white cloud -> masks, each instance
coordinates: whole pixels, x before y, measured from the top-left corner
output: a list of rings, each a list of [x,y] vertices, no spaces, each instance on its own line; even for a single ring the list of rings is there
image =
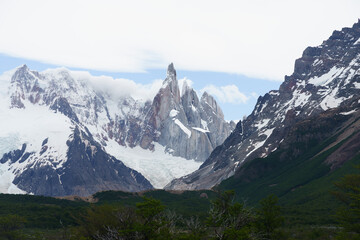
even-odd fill
[[[251,96],[256,99],[259,97],[259,96],[260,95],[255,92],[251,92]]]
[[[205,92],[205,91],[211,95],[215,96],[221,103],[227,103],[238,104],[245,103],[250,99],[244,93],[240,92],[237,86],[233,85],[229,85],[218,87],[217,87],[213,85],[208,85],[199,91],[202,93]]]
[[[308,45],[320,45],[323,39],[327,39],[333,30],[352,25],[359,18],[360,0],[301,0],[297,1],[279,0],[274,1],[262,0],[247,1],[233,0],[216,1],[212,0],[184,1],[168,0],[109,1],[77,0],[49,1],[45,0],[18,0],[16,1],[0,1],[0,53],[41,61],[52,64],[98,70],[136,72],[154,68],[163,68],[170,62],[175,62],[178,69],[215,71],[244,74],[248,76],[278,80],[282,80],[284,75],[292,73],[294,61]]]
[[[110,95],[115,98],[119,98],[131,96],[136,100],[152,101],[155,96],[158,92],[162,85],[163,80],[159,79],[155,80],[150,84],[141,84],[137,83],[132,80],[120,78],[121,79],[115,79],[111,77],[107,76],[92,76],[89,72],[83,71],[70,71],[73,77],[82,81],[90,82],[96,91],[101,91],[106,93]]]

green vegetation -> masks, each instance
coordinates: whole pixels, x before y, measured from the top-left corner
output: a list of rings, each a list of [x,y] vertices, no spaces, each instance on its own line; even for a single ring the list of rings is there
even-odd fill
[[[242,201],[240,196],[236,196],[235,191],[191,191],[170,193],[162,190],[139,193],[130,193],[110,191],[95,194],[99,202],[93,203],[88,203],[81,201],[70,201],[46,197],[19,195],[0,195],[1,202],[0,223],[0,239],[121,239],[306,239],[330,239],[337,235],[339,239],[359,239],[359,198],[360,181],[359,174],[343,175],[349,171],[356,173],[352,166],[354,162],[360,161],[359,156],[338,170],[318,179],[307,186],[299,189],[306,189],[310,191],[326,182],[331,186],[336,186],[328,182],[337,179],[343,179],[336,184],[337,190],[334,194],[342,201],[338,201],[330,192],[319,191],[326,196],[320,198],[316,193],[314,198],[308,196],[308,200],[312,203],[321,200],[334,200],[334,210],[343,205],[337,216],[334,215],[330,226],[327,218],[328,214],[319,210],[314,214],[309,211],[319,208],[321,204],[329,204],[325,202],[318,203],[311,210],[301,209],[309,204],[298,196],[290,197],[289,193],[283,196],[293,201],[288,204],[283,204],[283,200],[273,195],[269,195],[257,202],[253,201]],[[312,217],[316,218],[309,222],[315,222],[309,225],[306,221]],[[12,210],[17,214],[9,214]],[[319,212],[322,216],[315,217]],[[4,208],[8,204],[11,208]],[[289,204],[301,204],[292,206]],[[295,197],[299,198],[298,202]]]
[[[160,201],[150,197],[142,197],[142,201],[137,203],[135,207],[117,207],[114,205],[95,205],[87,211],[83,217],[79,227],[73,229],[73,239],[219,239],[223,240],[228,239],[278,239],[282,238],[280,227],[282,226],[282,220],[280,208],[277,204],[277,197],[270,196],[262,201],[261,206],[257,211],[238,202],[234,202],[234,191],[218,192],[217,197],[211,202],[210,207],[207,213],[208,216],[205,222],[194,216],[187,218],[177,214],[177,213],[168,209]]]
[[[263,236],[267,239],[279,239],[282,237],[280,231],[278,231],[280,227],[281,227],[284,220],[282,216],[281,215],[281,208],[278,204],[278,198],[274,195],[269,195],[269,196],[261,200],[259,209],[257,211],[257,218],[256,225],[259,232],[263,232]]]
[[[242,204],[237,202],[233,203],[235,191],[227,191],[219,194],[218,198],[213,201],[211,208],[209,212],[209,216],[207,220],[208,225],[212,231],[212,236],[216,239],[249,239],[252,235],[256,235],[253,226],[255,221],[255,217],[249,208],[247,208]]]
[[[333,193],[339,200],[346,205],[338,210],[337,215],[342,229],[339,235],[339,239],[360,239],[360,174],[358,173],[356,174],[350,174],[343,177],[340,181],[336,183],[337,191]],[[360,169],[360,166],[356,167]]]
[[[95,198],[99,200],[97,204],[107,204],[111,205],[116,204],[120,204],[124,206],[130,206],[135,207],[137,203],[141,202],[143,196],[160,200],[169,210],[174,211],[181,215],[185,217],[197,216],[203,220],[207,217],[207,212],[210,206],[210,201],[215,198],[216,194],[215,192],[210,190],[196,191],[172,192],[168,192],[164,190],[155,190],[142,193],[127,193],[116,191],[111,191],[101,192],[94,195]]]
[[[189,191],[180,192],[159,190],[137,193],[129,193],[117,191],[109,191],[97,193],[93,197],[96,201],[91,203],[79,200],[72,201],[40,196],[0,194],[0,240],[13,239],[52,239],[56,240],[73,239],[185,239],[296,239],[360,239],[360,174],[355,165],[360,165],[360,155],[357,151],[339,167],[332,168],[331,164],[325,163],[328,156],[340,149],[350,136],[337,144],[333,144],[338,135],[328,137],[326,123],[311,126],[311,132],[305,122],[293,131],[287,148],[281,148],[262,159],[256,159],[244,165],[236,175],[224,181],[215,190]],[[336,125],[341,119],[330,119],[328,124]]]
[[[317,142],[313,142],[316,137],[327,131],[326,128],[313,129],[309,136],[303,136],[302,127],[293,133],[295,141],[290,142],[290,147],[277,150],[264,159],[256,159],[244,165],[240,173],[222,182],[220,186],[222,190],[234,189],[236,192],[237,200],[247,199],[250,203],[258,202],[263,198],[270,194],[274,194],[279,197],[279,202],[283,209],[283,213],[286,221],[293,226],[297,225],[326,226],[331,226],[337,223],[336,210],[342,204],[329,193],[335,191],[334,182],[338,182],[344,175],[353,173],[355,170],[354,166],[360,164],[360,154],[355,155],[349,159],[340,167],[332,169],[330,164],[325,163],[326,159],[343,145],[351,136],[329,148],[330,144],[334,142],[338,135],[330,137],[323,141]]]
[[[61,220],[64,225],[75,225],[76,221],[75,217],[86,208],[89,204],[82,201],[71,201],[41,196],[21,195],[0,194],[0,216],[16,215],[25,219],[24,226],[28,228],[39,228],[50,229],[59,228]]]
[[[14,240],[22,238],[22,234],[21,231],[17,231],[21,229],[22,229],[25,222],[26,222],[25,218],[17,216],[18,215],[6,215],[0,217],[0,238],[12,240],[13,238]]]

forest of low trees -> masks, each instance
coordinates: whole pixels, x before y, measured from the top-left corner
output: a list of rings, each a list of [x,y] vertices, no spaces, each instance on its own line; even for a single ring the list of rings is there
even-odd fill
[[[163,204],[158,200],[151,198],[144,197],[143,202],[138,203],[135,208],[123,207],[113,207],[106,205],[93,207],[89,209],[81,222],[78,232],[74,234],[74,238],[83,239],[110,240],[121,239],[216,239],[281,239],[282,235],[280,229],[283,223],[280,208],[277,204],[277,197],[271,195],[261,201],[259,208],[255,209],[250,208],[245,205],[234,201],[234,191],[226,191],[224,192],[219,192],[217,197],[212,203],[206,219],[202,221],[197,217],[184,218],[171,211],[167,210]]]
[[[276,195],[270,195],[260,201],[252,208],[244,202],[235,201],[235,191],[217,191],[216,196],[211,202],[210,206],[205,215],[200,216],[196,214],[185,216],[167,208],[161,201],[151,197],[143,196],[141,201],[132,206],[111,203],[103,204],[88,204],[79,211],[67,212],[66,215],[72,215],[73,223],[58,221],[59,229],[40,231],[24,227],[30,222],[26,218],[18,215],[10,214],[0,216],[0,240],[42,239],[83,240],[96,240],[141,239],[145,240],[156,239],[191,239],[196,240],[209,239],[228,240],[237,239],[278,239],[347,239],[351,240],[360,239],[360,173],[345,175],[341,180],[335,183],[336,190],[331,194],[342,203],[336,214],[337,224],[330,227],[309,226],[311,228],[293,227],[284,217]],[[40,197],[38,201],[43,201]]]

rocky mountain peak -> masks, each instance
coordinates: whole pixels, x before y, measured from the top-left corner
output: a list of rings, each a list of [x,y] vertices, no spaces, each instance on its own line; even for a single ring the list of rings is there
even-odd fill
[[[353,28],[359,28],[360,30],[360,18],[359,18],[357,23],[354,23]]]
[[[26,99],[28,94],[32,92],[35,92],[40,89],[38,85],[38,79],[39,75],[36,71],[31,71],[25,64],[17,68],[15,72],[11,78],[10,84],[9,91],[11,95],[10,97],[11,101],[11,108],[24,108],[25,106],[23,102],[22,101]]]
[[[163,88],[166,88],[166,86],[170,85],[172,92],[176,91],[176,88],[178,88],[178,83],[176,75],[176,71],[172,62],[171,65],[170,63],[167,70],[167,74],[165,80],[163,82]]]
[[[294,72],[292,76],[285,78],[286,82],[295,78],[301,80],[306,80],[315,76],[320,76],[330,71],[334,67],[348,66],[353,59],[357,57],[360,52],[359,48],[360,42],[360,20],[350,28],[346,27],[339,31],[335,30],[330,37],[319,46],[313,47],[307,47],[303,52],[302,57],[296,60],[295,63]]]
[[[217,103],[213,96],[209,94],[205,91],[202,95],[201,100],[200,100],[203,105],[207,105],[212,108],[213,111],[222,118],[224,118],[224,115],[220,107]]]
[[[24,70],[22,71],[26,70],[29,70],[28,66],[25,64],[24,64],[20,66],[19,65],[18,70]]]
[[[201,99],[206,98],[210,95],[205,91],[204,91],[202,95]]]
[[[212,106],[214,105],[214,102],[216,102],[212,95],[208,94],[205,90],[205,93],[204,91],[201,97],[201,101],[205,102]]]
[[[34,78],[31,74],[30,71],[30,70],[25,64],[17,68],[13,76],[12,75],[11,83],[17,82],[19,83],[23,83]]]
[[[194,159],[201,162],[205,160],[213,149],[224,141],[225,137],[229,135],[233,128],[228,123],[224,121],[224,117],[220,108],[217,104],[213,97],[207,94],[207,99],[201,104],[195,90],[188,86],[186,81],[182,87],[182,93],[180,96],[179,86],[176,77],[176,72],[173,64],[171,63],[168,68],[167,72],[167,76],[163,83],[163,85],[154,99],[151,109],[151,116],[149,120],[149,131],[145,132],[142,143],[145,148],[151,148],[151,139],[154,139],[167,148],[167,150],[176,156],[181,156],[190,159]]]
[[[176,71],[172,62],[168,67],[166,77],[163,83],[162,87],[157,94],[154,99],[155,102],[164,102],[161,104],[155,104],[158,106],[166,106],[166,107],[159,110],[163,113],[161,115],[166,114],[164,115],[168,115],[169,111],[175,107],[174,105],[176,105],[180,103],[180,92],[177,78],[176,77]]]
[[[173,63],[170,63],[167,70],[167,79],[176,79],[176,71],[174,67]]]

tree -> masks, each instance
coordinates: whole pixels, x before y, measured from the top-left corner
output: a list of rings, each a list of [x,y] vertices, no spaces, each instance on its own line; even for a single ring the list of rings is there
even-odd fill
[[[346,175],[338,182],[334,184],[337,187],[338,191],[332,193],[345,205],[339,209],[337,213],[337,217],[342,228],[342,230],[338,237],[340,239],[360,239],[360,173]],[[355,168],[360,169],[360,165]]]
[[[190,219],[183,219],[183,222],[186,227],[186,230],[189,231],[178,239],[195,240],[207,239],[207,234],[206,229],[201,222],[198,217],[191,216]]]
[[[81,227],[79,232],[80,236],[84,236],[87,239],[101,239],[109,234],[109,232],[118,231],[119,227],[120,228],[128,227],[128,225],[123,225],[123,223],[129,224],[135,214],[128,213],[129,218],[123,219],[127,212],[133,210],[129,208],[122,208],[117,206],[105,205],[97,206],[99,205],[94,205],[87,209],[86,214],[82,216],[77,220]]]
[[[104,240],[125,239],[140,239],[144,240],[153,239],[171,239],[171,235],[175,228],[175,222],[177,219],[175,212],[165,211],[165,206],[158,200],[151,198],[143,197],[143,202],[137,203],[136,208],[130,207],[123,207],[107,205],[99,206],[94,206],[88,210],[86,215],[79,220],[81,226],[80,231],[76,239],[80,239],[82,237],[86,239]]]
[[[251,239],[252,233],[251,229],[254,217],[251,211],[242,204],[238,203],[233,203],[234,199],[235,191],[226,191],[224,192],[220,192],[216,200],[213,201],[212,204],[207,221],[209,227],[213,230],[215,238],[223,240],[228,239]]]
[[[168,223],[163,213],[165,206],[158,200],[151,198],[143,197],[144,201],[136,204],[136,212],[139,217],[140,225],[138,226],[138,230],[141,234],[145,240],[152,239],[167,239],[169,236],[169,229],[166,227]]]
[[[258,231],[264,235],[265,239],[279,239],[279,235],[280,233],[277,229],[282,226],[283,221],[283,217],[281,215],[281,209],[279,205],[277,205],[278,201],[278,198],[274,195],[269,195],[269,196],[265,198],[260,201],[260,207],[257,211],[256,222],[256,224]]]

